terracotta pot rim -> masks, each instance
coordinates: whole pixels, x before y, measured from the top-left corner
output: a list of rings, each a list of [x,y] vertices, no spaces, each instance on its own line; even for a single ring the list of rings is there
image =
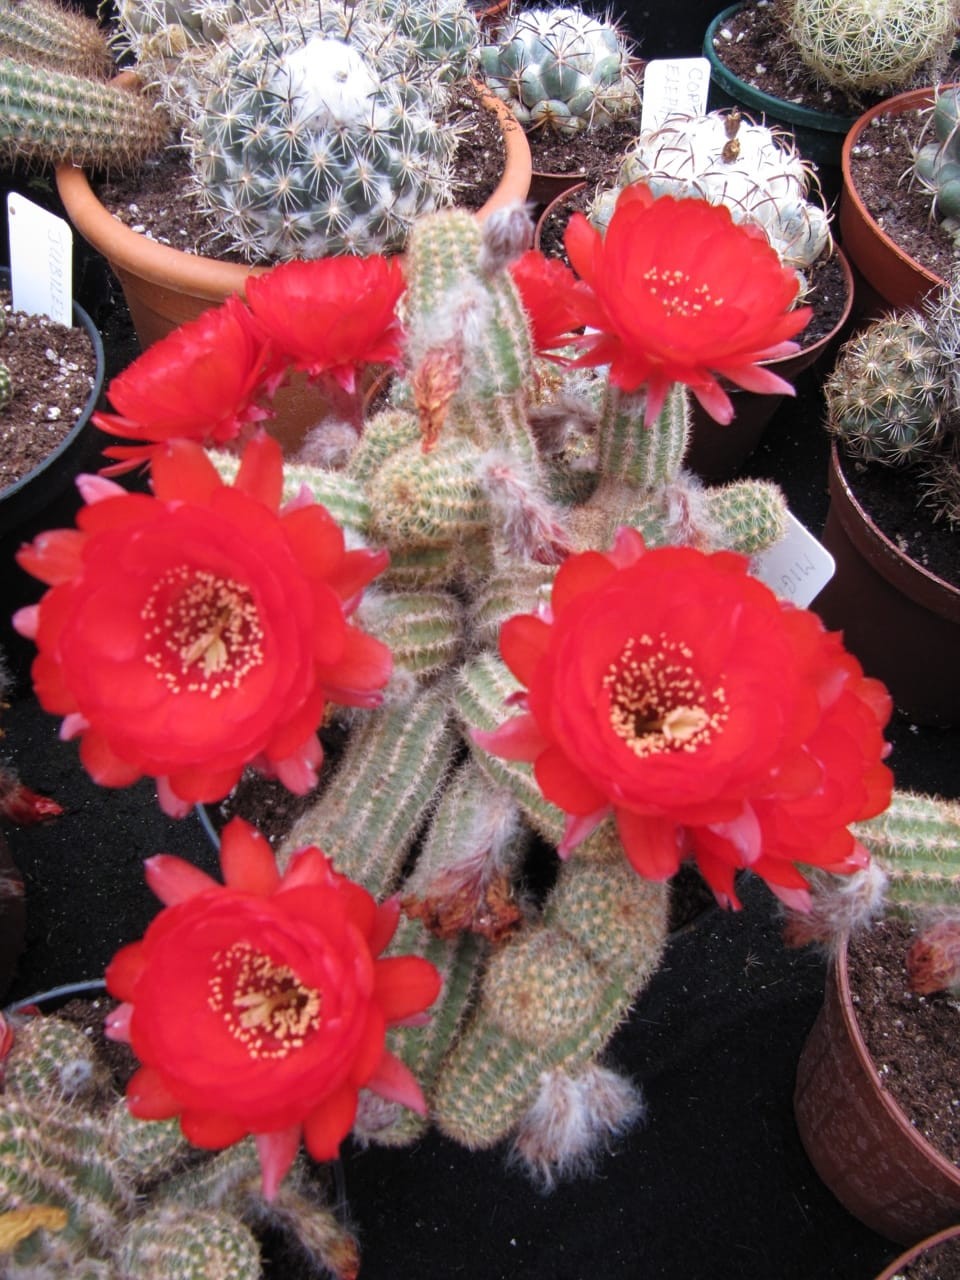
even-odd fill
[[[84,171],[73,165],[61,165],[54,170],[58,191],[73,225],[113,266],[130,272],[150,283],[219,303],[231,293],[242,293],[248,276],[261,274],[270,267],[224,262],[212,257],[188,253],[162,244],[132,230],[107,211],[94,192]],[[476,215],[480,221],[514,201],[525,201],[530,187],[532,160],[526,135],[510,109],[475,80],[482,104],[498,116],[503,134],[505,154],[504,173],[498,186]],[[111,82],[134,90],[140,83],[136,74],[127,72]]]
[[[960,1237],[960,1225],[946,1228],[923,1239],[902,1253],[889,1264],[879,1275],[875,1280],[894,1280],[900,1270],[906,1265],[917,1260],[929,1250],[949,1241]]]
[[[912,1125],[900,1106],[885,1088],[861,1033],[851,995],[849,980],[848,940],[845,936],[840,945],[831,968],[829,980],[833,985],[846,1030],[882,1108],[901,1133],[904,1141],[917,1150],[944,1178],[960,1189],[960,1169],[950,1161]]]
[[[921,606],[954,622],[960,622],[960,589],[924,567],[899,548],[874,521],[858,500],[844,473],[837,442],[831,441],[829,482],[830,494],[844,530],[851,541],[872,563],[876,554],[880,555],[888,572],[884,574],[902,593]]]
[[[888,114],[900,115],[916,107],[930,106],[933,102],[934,87],[924,87],[903,92],[876,104],[858,117],[845,137],[841,152],[841,166],[844,194],[851,200],[859,216],[868,224],[875,235],[896,259],[915,272],[932,287],[942,287],[946,283],[944,279],[924,267],[903,250],[879,225],[869,213],[858,192],[852,174],[852,153],[861,136],[875,118]]]
[[[772,118],[817,131],[842,135],[846,133],[856,118],[849,115],[822,111],[778,98],[759,89],[737,76],[722,62],[713,45],[713,38],[721,24],[745,7],[747,0],[739,0],[721,11],[708,25],[703,44],[703,53],[711,65],[711,76],[715,78],[718,86],[748,106]]]

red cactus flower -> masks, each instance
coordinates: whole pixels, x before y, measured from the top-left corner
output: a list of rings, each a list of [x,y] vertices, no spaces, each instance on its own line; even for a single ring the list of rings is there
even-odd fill
[[[250,307],[268,333],[279,356],[312,377],[329,376],[352,394],[359,366],[375,363],[397,364],[400,356],[401,327],[396,314],[397,302],[406,285],[399,259],[373,255],[365,257],[340,257],[284,263],[248,281],[245,294]]]
[[[141,940],[121,949],[105,971],[108,990],[123,1003],[106,1021],[109,1036],[129,1043],[142,1065],[129,1082],[126,1099],[132,1115],[149,1120],[178,1116],[185,1137],[199,1147],[221,1149],[254,1134],[262,1166],[264,1195],[273,1197],[303,1139],[313,1158],[331,1161],[353,1123],[359,1088],[366,1088],[425,1113],[423,1094],[407,1067],[384,1047],[387,1025],[415,1020],[440,992],[440,977],[429,961],[413,956],[379,958],[395,931],[400,909],[396,898],[379,907],[364,889],[336,871],[318,847],[297,850],[281,876],[266,838],[238,818],[223,831],[220,858],[225,885],[179,858],[164,854],[146,861],[148,884],[165,905]]]
[[[22,567],[51,587],[38,604],[17,613],[14,624],[39,645],[32,677],[43,708],[66,717],[61,734],[81,737],[81,759],[96,783],[125,787],[143,775],[156,776],[161,804],[172,815],[227,794],[248,763],[277,776],[292,790],[303,793],[313,785],[322,755],[316,733],[328,699],[359,706],[376,706],[392,665],[388,649],[346,621],[362,589],[387,564],[387,552],[345,551],[342,532],[322,505],[298,502],[281,509],[282,463],[279,446],[262,432],[247,445],[234,485],[224,484],[200,445],[180,440],[161,446],[153,461],[153,496],[127,493],[111,481],[87,476],[77,530],[48,531],[16,556]]]
[[[109,384],[107,395],[117,413],[95,413],[92,420],[100,429],[113,435],[148,442],[185,438],[218,445],[237,437],[246,426],[268,417],[268,411],[257,403],[269,374],[269,342],[246,306],[234,296],[221,306],[209,310],[151,346]],[[118,446],[105,450],[107,456],[121,459],[131,466],[151,456],[153,450],[135,446]]]
[[[551,348],[571,343],[574,331],[580,326],[575,296],[581,286],[573,272],[561,260],[549,258],[537,250],[528,250],[511,264],[510,271],[529,321],[534,348],[540,354],[547,354]]]
[[[750,866],[787,903],[802,910],[809,900],[797,862],[844,872],[863,865],[866,857],[847,825],[881,812],[889,802],[892,784],[882,732],[892,707],[881,683],[865,678],[857,661],[844,651],[839,635],[826,632],[816,615],[780,601],[766,586],[749,576],[745,559],[729,552],[707,554],[687,547],[646,550],[636,531],[622,530],[612,553],[587,552],[567,559],[554,580],[551,616],[517,615],[504,623],[499,644],[505,663],[525,687],[525,712],[491,733],[474,731],[476,743],[503,758],[531,761],[542,794],[569,815],[560,851],[564,856],[604,818],[613,814],[626,855],[638,872],[654,880],[670,877],[690,854],[721,901],[737,906],[733,885],[735,870]]]
[[[718,422],[729,423],[734,413],[730,400],[717,381],[718,375],[752,392],[794,394],[791,385],[757,363],[798,349],[789,339],[807,325],[810,308],[790,309],[798,294],[796,272],[784,267],[759,228],[734,223],[728,209],[693,198],[654,197],[646,186],[634,185],[622,191],[604,237],[578,212],[567,225],[565,244],[572,266],[589,288],[575,295],[581,323],[599,331],[580,339],[585,352],[577,364],[610,364],[610,381],[628,392],[646,386],[646,424],[656,419],[672,383],[686,383],[706,412]]]

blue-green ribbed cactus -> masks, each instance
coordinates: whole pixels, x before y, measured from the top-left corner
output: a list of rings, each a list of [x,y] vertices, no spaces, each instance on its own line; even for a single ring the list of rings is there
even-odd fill
[[[935,95],[932,112],[929,120],[934,136],[920,146],[914,158],[914,174],[931,196],[934,216],[940,220],[941,226],[953,236],[956,241],[960,241],[960,90],[947,86]]]
[[[494,42],[481,50],[481,67],[488,86],[508,104],[524,127],[573,135],[615,120],[639,118],[640,102],[639,82],[631,66],[629,45],[622,31],[613,22],[596,18],[574,7],[548,9],[534,8],[519,11],[510,17]]]

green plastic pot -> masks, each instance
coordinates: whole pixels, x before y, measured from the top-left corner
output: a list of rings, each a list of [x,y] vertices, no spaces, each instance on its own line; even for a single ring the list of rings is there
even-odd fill
[[[839,168],[844,137],[855,122],[856,117],[818,110],[773,97],[734,75],[720,60],[714,45],[714,40],[721,27],[748,4],[745,0],[723,9],[708,26],[703,45],[703,53],[710,63],[711,79],[708,104],[711,110],[737,106],[756,119],[761,117],[768,126],[781,128],[792,133],[800,154],[821,167]]]

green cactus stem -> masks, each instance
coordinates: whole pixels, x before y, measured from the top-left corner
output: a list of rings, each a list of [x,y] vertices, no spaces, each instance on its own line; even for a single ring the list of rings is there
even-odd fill
[[[52,0],[29,0],[29,3],[5,3],[0,10],[0,56],[63,73],[94,79],[104,79],[111,74],[113,62],[104,34],[98,23]]]
[[[169,124],[165,115],[145,96],[79,77],[24,65],[6,56],[0,59],[0,160],[6,164],[71,164],[91,169],[118,171],[135,169],[146,157],[159,151],[169,138]]]
[[[855,831],[888,878],[885,895],[889,905],[905,909],[960,906],[960,805],[920,794],[896,791],[888,809],[877,817],[856,826]]]
[[[0,361],[0,411],[6,408],[12,400],[15,393],[11,372],[8,366],[4,362]]]

